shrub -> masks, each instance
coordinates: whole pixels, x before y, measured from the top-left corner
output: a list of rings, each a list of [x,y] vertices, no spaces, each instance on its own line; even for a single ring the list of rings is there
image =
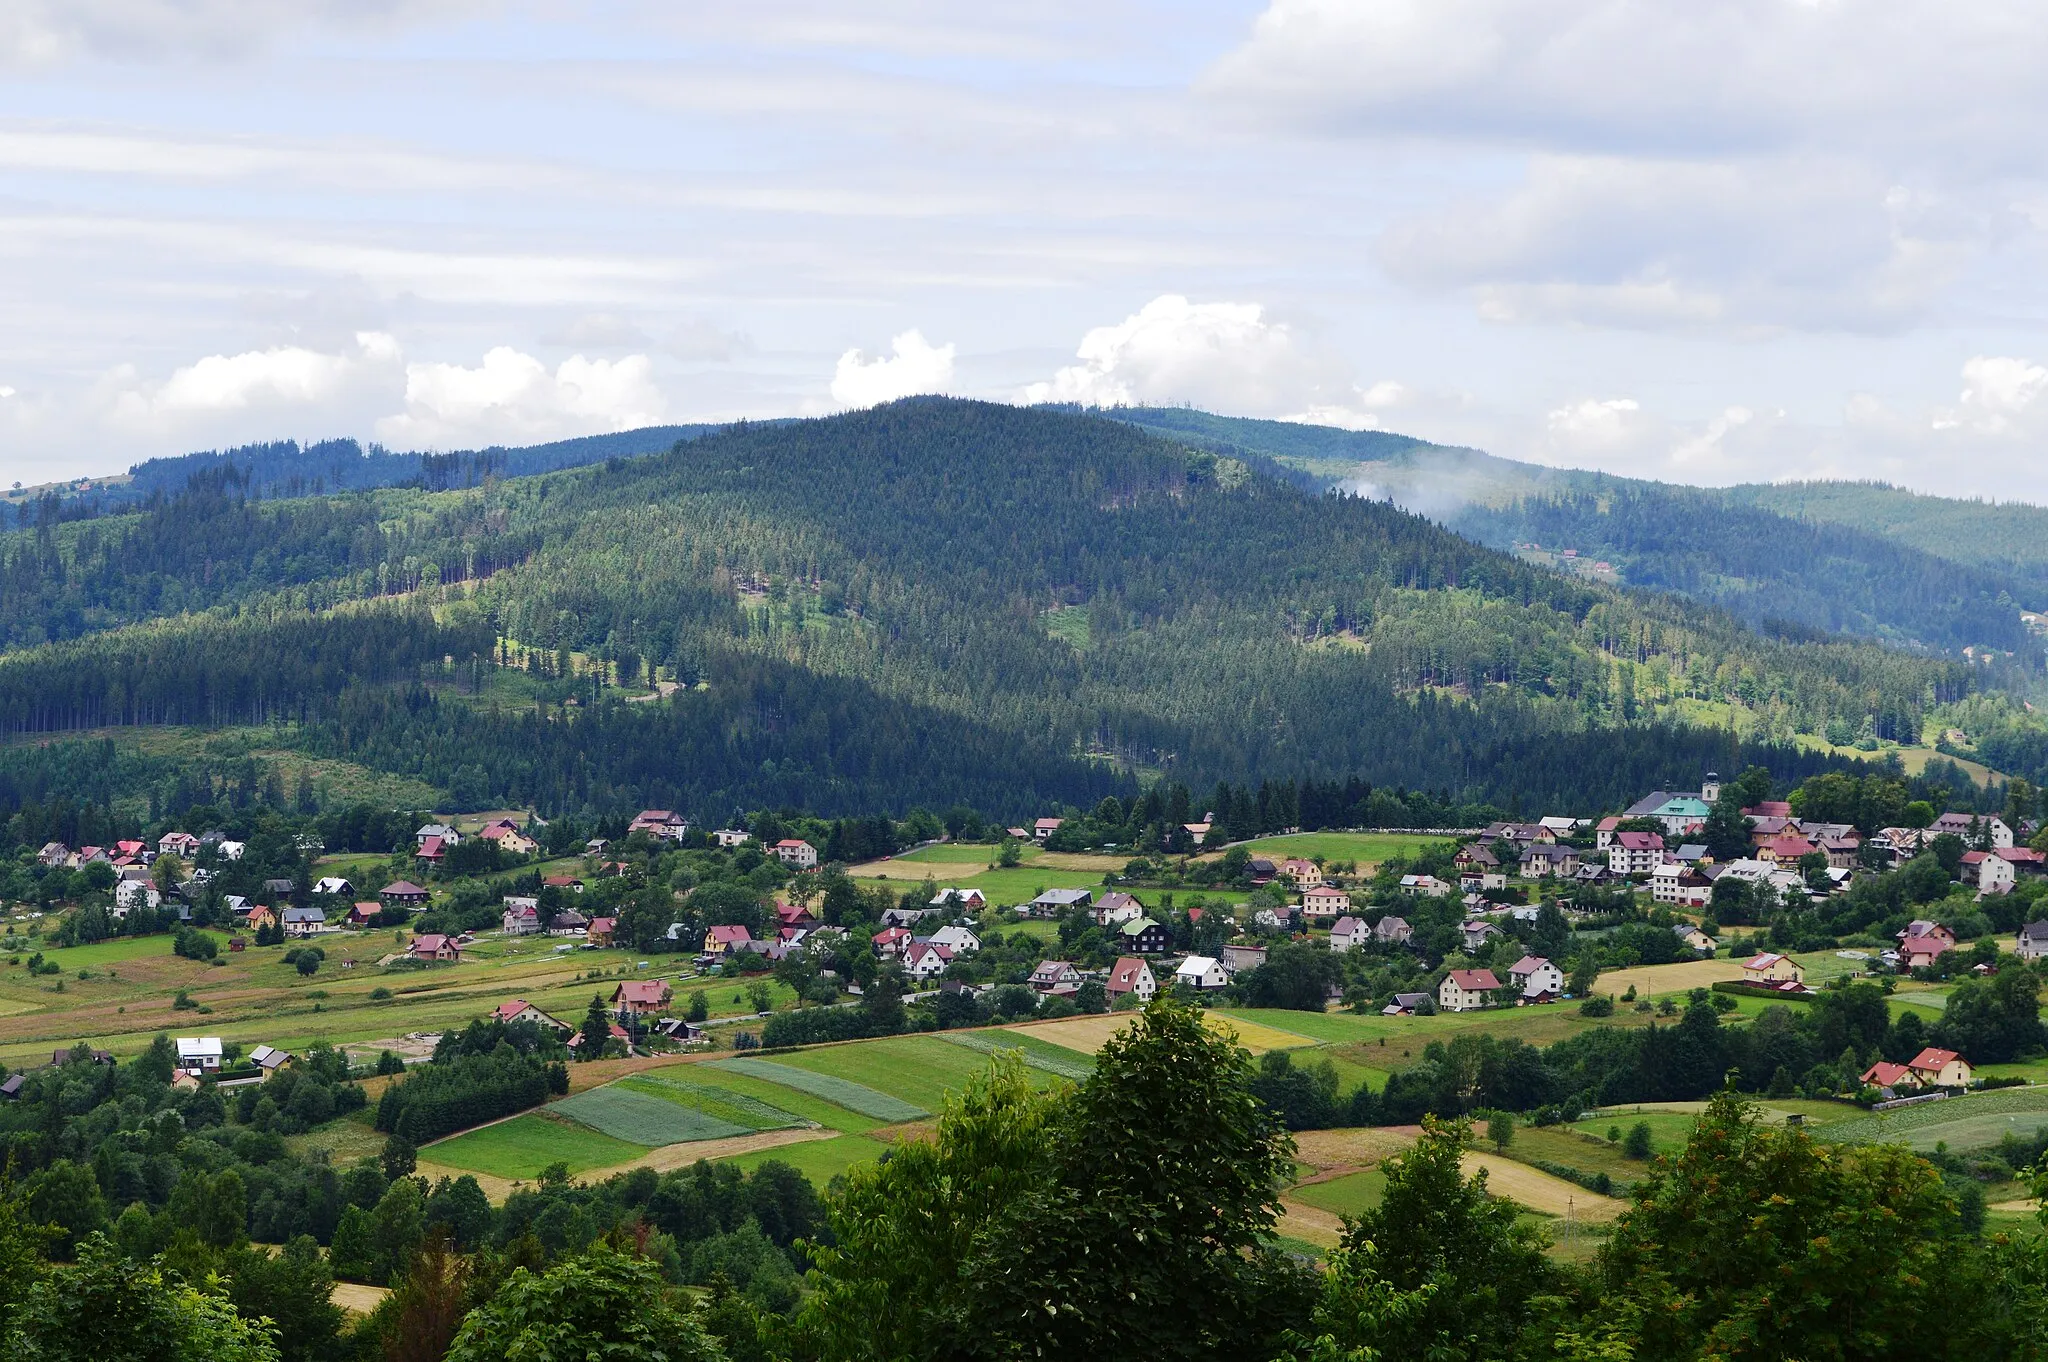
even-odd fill
[[[1581,1002],[1579,1009],[1581,1015],[1593,1018],[1611,1017],[1614,1012],[1614,1000],[1606,995],[1594,995],[1588,997]]]
[[[1622,1143],[1622,1151],[1625,1157],[1640,1160],[1647,1160],[1653,1154],[1653,1139],[1651,1129],[1647,1122],[1637,1122],[1628,1132]]]

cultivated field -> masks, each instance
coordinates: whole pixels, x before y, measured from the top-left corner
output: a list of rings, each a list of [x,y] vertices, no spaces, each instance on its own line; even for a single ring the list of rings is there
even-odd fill
[[[1412,858],[1432,846],[1447,844],[1448,840],[1404,834],[1365,832],[1316,832],[1262,837],[1245,844],[1255,854],[1277,859],[1292,858],[1356,861],[1363,874],[1390,857]]]
[[[1072,1017],[1051,1022],[1023,1023],[1008,1030],[1092,1055],[1135,1018],[1132,1013]],[[1253,1055],[1276,1049],[1295,1049],[1311,1043],[1306,1038],[1236,1016],[1214,1013],[1209,1018],[1211,1027],[1220,1033],[1231,1035]]]

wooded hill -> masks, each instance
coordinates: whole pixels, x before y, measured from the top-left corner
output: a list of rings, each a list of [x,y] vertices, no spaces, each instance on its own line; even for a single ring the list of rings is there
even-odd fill
[[[1794,638],[1813,631],[1853,634],[1951,654],[1970,646],[2015,652],[2017,671],[2040,678],[2042,642],[2020,622],[2020,611],[2048,606],[2048,509],[1926,497],[1875,484],[1815,483],[1707,489],[1534,465],[1377,431],[1354,432],[1174,409],[1130,408],[1104,413],[1152,431],[1218,451],[1262,454],[1328,484],[1395,501],[1482,543],[1508,551],[1529,543],[1551,553],[1573,548],[1582,562],[1608,561],[1625,583],[1676,593],[1726,609],[1751,626]]]
[[[1969,667],[1841,639],[1786,643],[1685,601],[1578,581],[1480,546],[1379,501],[1313,493],[1256,459],[1238,460],[1094,416],[948,400],[916,400],[824,420],[728,427],[649,457],[441,492],[401,487],[256,504],[219,471],[136,513],[0,536],[0,637],[73,641],[21,649],[0,662],[0,724],[19,734],[141,722],[288,722],[291,743],[426,780],[471,803],[709,808],[790,802],[830,813],[967,799],[994,813],[1096,798],[1138,773],[1169,772],[1194,787],[1279,776],[1351,777],[1484,799],[1592,806],[1780,752],[1737,753],[1728,726],[1760,742],[1847,722],[1911,742],[1929,706],[1966,696],[1977,681]],[[651,667],[683,688],[669,700],[624,700]],[[509,662],[527,673],[511,692],[494,680]]]

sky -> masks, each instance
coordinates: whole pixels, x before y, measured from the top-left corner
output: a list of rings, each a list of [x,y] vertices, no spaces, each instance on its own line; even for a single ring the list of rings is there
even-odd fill
[[[1706,484],[1808,477],[1877,478],[1933,492],[2048,502],[2048,11],[2035,0],[1704,0],[1679,6],[1615,0],[613,0],[0,0],[0,479],[28,482],[113,472],[148,457],[259,440],[350,436],[396,448],[462,449],[677,421],[828,413],[928,391],[1024,402],[1156,403],[1393,431],[1540,462]]]

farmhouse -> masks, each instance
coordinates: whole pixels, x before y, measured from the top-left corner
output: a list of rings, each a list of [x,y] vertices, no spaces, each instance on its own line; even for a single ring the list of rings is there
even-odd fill
[[[1381,918],[1373,927],[1374,939],[1381,944],[1401,945],[1409,943],[1413,935],[1413,928],[1403,917],[1389,915]]]
[[[2024,924],[2018,931],[2015,952],[2022,960],[2037,960],[2048,956],[2048,920]]]
[[[1402,892],[1416,894],[1426,897],[1442,897],[1452,892],[1452,886],[1432,875],[1420,874],[1410,874],[1401,876],[1398,887]]]
[[[586,940],[592,944],[602,946],[611,945],[616,927],[616,919],[612,917],[597,917],[589,920],[585,930]]]
[[[670,986],[665,980],[628,980],[617,985],[610,999],[611,1008],[616,1015],[640,1017],[660,1015],[669,1007],[672,995]]]
[[[1072,909],[1087,909],[1093,904],[1092,891],[1085,889],[1048,889],[1033,898],[1026,906],[1046,916],[1053,916]]]
[[[1141,1003],[1150,1001],[1157,992],[1156,981],[1147,962],[1134,956],[1119,957],[1111,971],[1105,987],[1112,1000],[1128,995],[1135,995]]]
[[[921,981],[934,978],[943,973],[952,960],[952,952],[945,947],[936,945],[928,941],[913,941],[905,955],[905,972],[911,979]]]
[[[353,885],[345,878],[336,876],[327,876],[313,883],[312,892],[317,895],[350,896],[354,893]]]
[[[1503,986],[1490,969],[1456,969],[1449,972],[1439,985],[1437,996],[1437,1009],[1446,1012],[1461,1012],[1482,1009],[1492,1004],[1492,995]]]
[[[383,910],[380,904],[373,902],[355,902],[349,909],[342,919],[343,926],[353,929],[361,929],[370,926]]]
[[[416,936],[409,947],[408,953],[411,958],[430,961],[460,963],[462,946],[453,938],[443,934],[430,933]]]
[[[1110,891],[1094,903],[1093,916],[1098,925],[1106,928],[1118,925],[1144,915],[1145,911],[1143,904],[1130,894],[1119,891]]]
[[[177,1054],[177,1067],[184,1072],[196,1075],[217,1072],[221,1066],[223,1050],[220,1037],[178,1037],[174,1042]]]
[[[392,883],[379,892],[379,898],[387,906],[417,907],[427,904],[429,894],[426,889],[409,881],[400,880]]]
[[[565,909],[549,918],[546,925],[549,934],[555,936],[581,936],[586,935],[590,920],[584,915],[572,909]]]
[[[507,898],[502,915],[502,930],[505,935],[518,936],[538,934],[541,929],[537,900],[526,898]]]
[[[1765,952],[1754,957],[1743,964],[1743,981],[1748,984],[1776,985],[1788,982],[1803,982],[1803,967],[1785,955]]]
[[[520,1022],[528,1022],[552,1028],[561,1032],[568,1032],[575,1029],[568,1024],[553,1017],[536,1006],[522,999],[511,999],[499,1005],[492,1014],[493,1020],[509,1025]]]
[[[316,907],[286,907],[282,913],[283,932],[287,937],[302,938],[316,934],[326,929],[326,918],[324,910]]]
[[[445,858],[447,846],[451,845],[439,837],[429,837],[420,844],[415,856],[423,871],[431,870],[442,862]]]
[[[744,925],[732,924],[712,925],[707,929],[703,944],[703,953],[723,956],[746,948],[752,940],[751,933]]]
[[[1217,959],[1204,956],[1189,956],[1176,968],[1175,983],[1200,991],[1206,991],[1224,988],[1229,984],[1229,976]]]
[[[1907,1064],[1922,1085],[1932,1087],[1958,1088],[1967,1087],[1973,1080],[1972,1066],[1955,1051],[1927,1047]]]
[[[1324,877],[1322,871],[1313,861],[1300,858],[1288,858],[1279,864],[1278,873],[1292,879],[1297,889],[1306,890],[1322,884]]]

